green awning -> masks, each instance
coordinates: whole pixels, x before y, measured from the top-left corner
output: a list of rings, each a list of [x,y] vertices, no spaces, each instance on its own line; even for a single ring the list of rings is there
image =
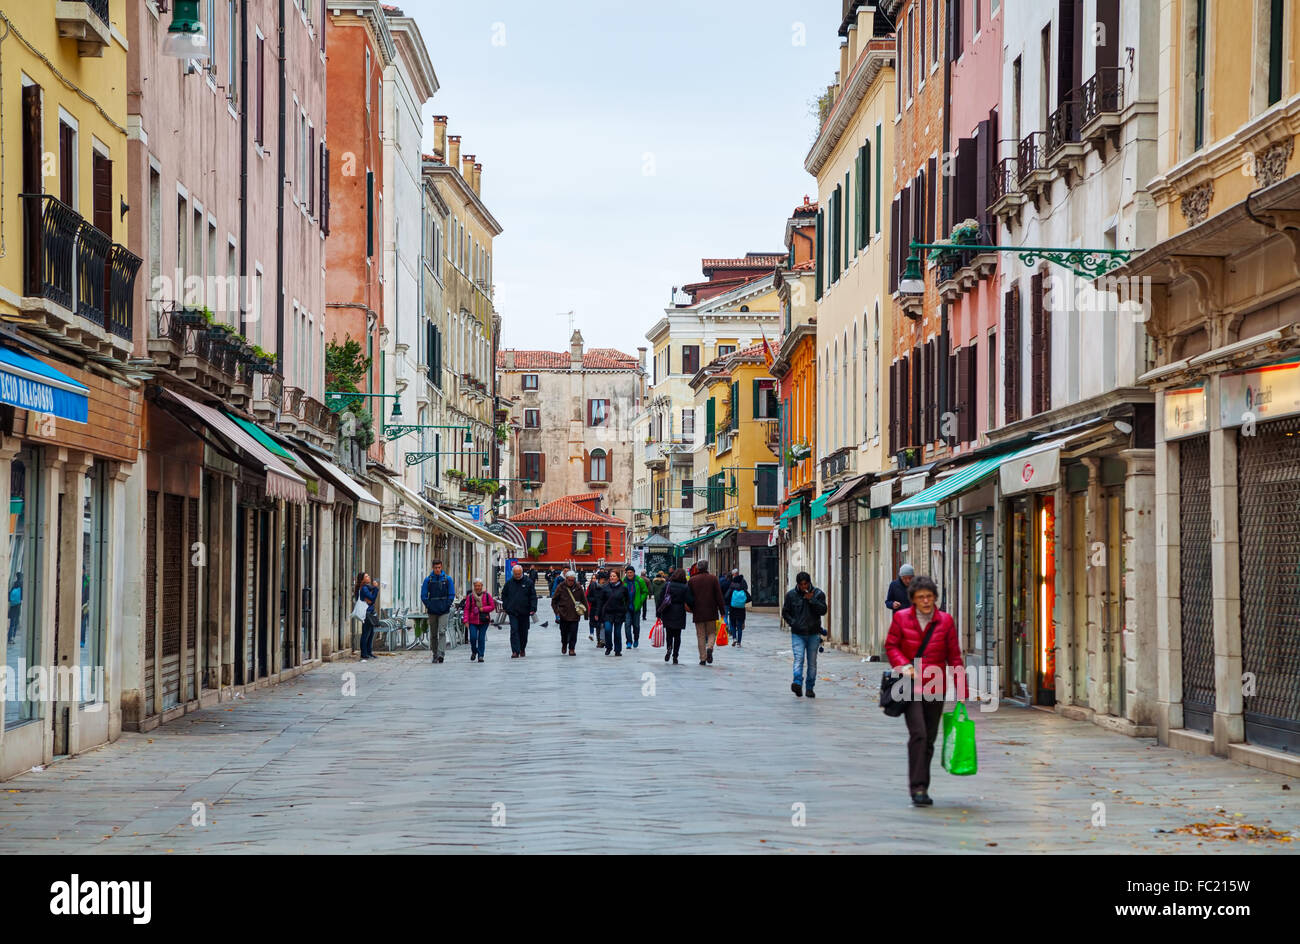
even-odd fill
[[[706,533],[677,544],[677,549],[680,551],[693,546],[703,544],[728,534],[736,530],[735,528],[724,528]]]
[[[828,514],[827,503],[837,490],[838,486],[837,487],[823,493],[812,501],[810,508],[810,516],[812,520],[816,520]]]
[[[259,426],[236,415],[226,412],[228,417],[247,432],[263,446],[274,454],[289,461],[292,466],[298,466],[297,458],[273,439]]]
[[[778,520],[778,523],[783,523],[791,519],[799,516],[802,511],[803,503],[803,499],[797,499],[787,507]]]
[[[892,506],[890,517],[891,529],[900,529],[935,526],[937,505],[977,485],[998,471],[1000,465],[1012,452],[975,461],[913,496]]]

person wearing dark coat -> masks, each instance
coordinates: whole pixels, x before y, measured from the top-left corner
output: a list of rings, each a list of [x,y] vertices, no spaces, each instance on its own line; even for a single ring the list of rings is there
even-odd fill
[[[671,579],[665,582],[656,605],[656,616],[663,624],[665,631],[665,663],[671,659],[673,664],[678,664],[682,632],[686,624],[687,607],[691,599],[691,594],[687,576],[684,570],[679,568],[673,572]]]
[[[735,568],[724,591],[724,598],[727,604],[729,616],[728,627],[731,645],[738,647],[742,646],[742,639],[746,616],[746,606],[752,599],[747,582],[739,570]],[[743,594],[738,598],[737,593]],[[738,607],[737,600],[741,601]]]
[[[714,646],[717,636],[717,622],[725,605],[720,584],[716,576],[709,572],[707,561],[703,560],[696,563],[696,574],[687,581],[692,595],[688,605],[694,621],[700,658],[700,665],[712,664]]]
[[[896,674],[913,677],[913,696],[905,702],[904,714],[908,731],[908,768],[909,790],[914,806],[929,806],[934,804],[928,793],[931,763],[945,699],[951,694],[958,699],[966,698],[964,665],[959,637],[952,617],[937,607],[938,589],[932,578],[917,575],[909,584],[912,606],[894,613],[885,643],[886,655]],[[917,653],[924,641],[926,646],[920,657],[920,677],[917,679]],[[942,686],[940,693],[933,693],[935,677]],[[957,670],[952,674],[953,690],[949,690],[949,670]],[[933,631],[927,643],[925,638],[932,625]],[[932,693],[926,694],[927,683]]]
[[[821,624],[821,617],[828,611],[824,592],[814,587],[809,573],[801,572],[796,576],[796,586],[787,593],[783,604],[781,618],[790,627],[794,660],[794,679],[790,687],[796,696],[802,696],[806,692],[808,697],[815,698],[816,666],[821,637],[827,633]]]
[[[560,627],[562,639],[562,653],[574,657],[578,626],[583,614],[578,609],[588,607],[583,588],[576,582],[576,575],[570,570],[556,586],[551,597],[552,608]]]
[[[661,603],[664,591],[668,583],[668,577],[663,571],[659,571],[656,575],[651,583],[651,591],[655,602],[657,618],[658,616],[658,609]]]
[[[604,625],[603,606],[606,595],[606,571],[600,570],[595,573],[586,590],[588,603],[589,639],[594,639],[598,648],[604,648]]]
[[[903,564],[900,568],[897,578],[889,584],[885,601],[885,607],[891,614],[911,606],[908,587],[914,576],[914,568],[909,564]]]
[[[633,603],[632,585],[620,579],[618,569],[611,570],[602,607],[605,627],[605,652],[607,656],[612,653],[621,658],[623,645],[623,624],[627,619]]]
[[[511,579],[507,580],[502,590],[500,603],[510,622],[512,658],[525,657],[530,622],[537,609],[538,601],[535,585],[535,579],[530,579],[521,566],[516,564],[513,569]]]

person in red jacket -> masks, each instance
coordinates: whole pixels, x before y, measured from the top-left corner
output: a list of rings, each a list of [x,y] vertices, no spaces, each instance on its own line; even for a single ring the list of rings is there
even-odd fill
[[[894,613],[885,644],[886,653],[897,674],[912,677],[913,693],[904,713],[909,734],[908,746],[909,789],[914,805],[929,806],[934,803],[928,793],[931,763],[947,690],[947,671],[950,666],[961,671],[964,667],[958,634],[951,616],[937,607],[938,588],[931,578],[917,575],[910,583],[908,591],[912,606]],[[964,670],[956,673],[954,697],[964,697]],[[933,631],[920,657],[920,679],[914,661],[932,623]],[[934,678],[936,671],[940,680],[936,693]]]

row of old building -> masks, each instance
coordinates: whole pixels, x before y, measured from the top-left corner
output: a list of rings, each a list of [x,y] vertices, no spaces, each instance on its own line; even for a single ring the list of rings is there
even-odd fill
[[[424,115],[439,83],[416,22],[394,6],[359,0],[341,7],[305,0],[91,0],[5,6],[0,19],[0,223],[0,478],[10,480],[9,528],[0,550],[8,607],[0,733],[0,778],[285,678],[354,648],[353,586],[361,570],[379,578],[384,611],[419,610],[418,587],[432,557],[442,557],[458,580],[488,571],[514,543],[480,511],[500,462],[493,362],[500,321],[492,300],[492,243],[502,229],[481,198],[481,166],[447,130],[446,117]]]
[[[878,655],[887,629],[886,587],[904,563],[937,579],[971,662],[988,667],[1003,701],[1048,708],[1119,731],[1294,774],[1300,741],[1300,531],[1300,270],[1295,259],[1300,182],[1295,155],[1300,69],[1286,53],[1300,38],[1300,16],[1282,0],[1240,4],[1185,0],[1140,5],[1108,0],[844,0],[838,69],[820,104],[820,130],[805,162],[819,195],[791,214],[781,259],[705,260],[709,283],[673,305],[650,333],[655,355],[634,541],[680,560],[709,555],[779,589],[805,568],[826,591],[834,643]],[[736,349],[771,337],[774,357]],[[773,382],[775,409],[760,399]],[[719,278],[718,262],[740,279]]]

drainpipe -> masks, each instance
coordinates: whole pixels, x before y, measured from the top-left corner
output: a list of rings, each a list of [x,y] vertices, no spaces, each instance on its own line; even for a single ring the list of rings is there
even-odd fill
[[[287,89],[285,35],[286,0],[279,0],[278,45],[278,124],[277,128],[278,154],[276,254],[277,263],[276,280],[276,310],[277,314],[276,337],[277,354],[276,371],[283,381],[285,357],[284,334],[284,194],[286,163],[286,97]]]
[[[248,92],[248,4],[243,2],[240,6],[240,40],[241,52],[239,86],[240,98],[240,186],[239,257],[241,292],[239,319],[240,334],[248,336],[247,317],[248,256],[247,244],[248,234],[248,108],[251,97]]]

